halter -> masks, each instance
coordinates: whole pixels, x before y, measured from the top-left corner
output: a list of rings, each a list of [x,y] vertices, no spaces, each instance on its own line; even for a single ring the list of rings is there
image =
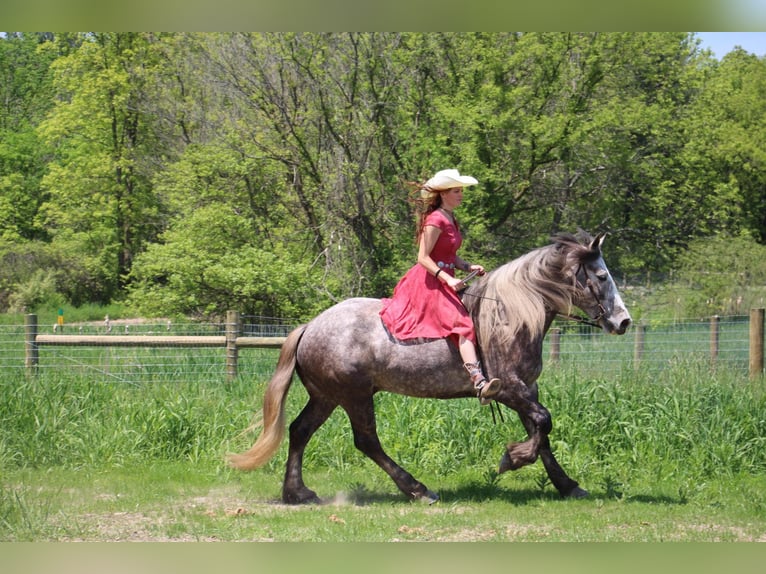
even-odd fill
[[[558,313],[556,314],[560,317],[593,327],[598,328],[602,328],[597,322],[607,315],[607,312],[601,301],[601,299],[597,293],[590,278],[588,276],[587,270],[584,269],[584,265],[580,263],[575,274],[575,282],[577,282],[577,277],[580,272],[584,270],[585,281],[584,287],[587,287],[597,304],[599,312],[596,317],[592,319],[585,317],[570,314]]]

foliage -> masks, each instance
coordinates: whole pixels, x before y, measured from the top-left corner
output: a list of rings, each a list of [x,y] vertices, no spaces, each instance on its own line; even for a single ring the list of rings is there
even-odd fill
[[[302,260],[293,261],[289,253],[282,253],[279,248],[270,249],[260,242],[249,221],[234,212],[224,213],[217,207],[199,207],[181,223],[164,234],[165,243],[151,245],[141,257],[133,272],[134,288],[128,301],[141,315],[156,316],[164,314],[206,316],[220,316],[232,308],[246,314],[274,317],[305,317],[317,312],[317,305],[327,305],[320,297],[321,275]],[[208,239],[200,244],[200,235]]]
[[[56,60],[52,66],[56,98],[54,108],[39,128],[40,135],[55,152],[41,184],[50,197],[41,207],[39,216],[56,241],[92,262],[92,273],[105,279],[105,290],[100,301],[105,302],[117,294],[123,276],[129,271],[133,257],[157,232],[158,204],[149,184],[151,173],[148,155],[160,151],[153,141],[153,126],[142,103],[146,98],[147,78],[159,71],[146,39],[137,34],[98,34],[85,39],[77,51]]]
[[[56,287],[55,273],[51,270],[46,271],[38,268],[27,282],[18,285],[15,292],[10,295],[9,300],[9,311],[12,313],[20,313],[33,310],[42,305],[46,305],[51,308],[58,308],[63,305],[64,301],[62,296],[57,292]]]
[[[633,281],[670,272],[691,243],[713,237],[748,235],[763,245],[766,61],[738,50],[719,62],[700,49],[690,33],[118,33],[7,34],[0,39],[3,102],[0,117],[0,235],[4,253],[28,252],[26,246],[43,244],[75,273],[64,281],[57,270],[58,291],[69,303],[105,302],[126,297],[153,313],[210,313],[247,304],[265,312],[305,313],[351,295],[385,296],[414,258],[408,182],[425,180],[436,168],[457,167],[482,182],[468,193],[459,216],[465,232],[465,256],[490,268],[545,242],[551,233],[581,228],[613,234],[608,261],[615,274]],[[224,248],[212,219],[231,222],[236,215],[233,246]],[[242,270],[243,265],[284,269],[289,278],[266,281],[257,269]],[[0,286],[8,294],[33,275],[28,273]],[[209,244],[217,250],[206,258],[203,246]],[[274,284],[274,292],[257,291]]]
[[[72,252],[66,248],[69,245],[61,242],[52,243],[36,242],[17,242],[6,244],[0,243],[0,306],[7,309],[13,294],[23,290],[22,286],[34,288],[34,283],[45,277],[53,278],[55,299],[61,299],[74,306],[80,306],[88,303],[92,299],[102,299],[109,290],[106,277],[101,274],[97,259]]]
[[[719,237],[714,239],[698,240],[690,245],[689,249],[679,259],[675,281],[669,289],[670,296],[680,298],[683,302],[682,312],[685,316],[698,317],[706,317],[717,314],[722,315],[742,314],[752,307],[762,307],[766,296],[766,247],[747,237]]]

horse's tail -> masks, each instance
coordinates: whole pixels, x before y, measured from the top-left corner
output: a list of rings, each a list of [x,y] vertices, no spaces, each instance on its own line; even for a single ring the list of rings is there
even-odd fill
[[[227,458],[231,467],[241,470],[253,470],[263,465],[271,458],[278,448],[285,434],[285,424],[284,411],[287,394],[291,385],[297,361],[296,357],[297,347],[305,329],[306,325],[301,325],[290,333],[282,346],[275,371],[267,386],[263,401],[262,432],[252,447],[246,452],[231,455]]]

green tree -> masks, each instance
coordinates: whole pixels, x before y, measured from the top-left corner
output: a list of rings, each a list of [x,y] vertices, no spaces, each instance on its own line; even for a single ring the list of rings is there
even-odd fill
[[[751,307],[762,307],[766,291],[766,247],[747,236],[732,237],[721,235],[714,238],[703,238],[692,241],[689,247],[678,259],[676,279],[670,293],[673,298],[683,302],[683,316],[708,317],[715,314],[728,315],[743,314]]]
[[[45,238],[44,230],[37,224],[36,216],[44,197],[39,184],[46,166],[46,150],[36,133],[36,127],[53,104],[49,68],[56,55],[45,36],[33,34],[10,33],[0,37],[0,243],[15,243]]]
[[[766,204],[764,157],[764,60],[736,51],[718,63],[687,33],[317,33],[231,34],[88,33],[84,34],[7,34],[0,41],[0,257],[4,263],[22,262],[25,273],[0,272],[0,304],[32,278],[55,279],[58,291],[72,301],[107,301],[129,289],[133,303],[161,314],[160,302],[174,313],[218,313],[232,307],[267,313],[302,313],[352,295],[385,296],[416,255],[407,181],[423,180],[436,170],[454,166],[480,179],[461,207],[465,256],[492,267],[546,241],[551,232],[578,228],[611,232],[609,266],[620,274],[667,273],[695,240],[720,235],[764,239]],[[291,269],[275,279],[261,273],[276,268]]]
[[[609,231],[619,238],[615,268],[629,272],[641,269],[666,270],[677,245],[688,229],[677,229],[678,220],[685,222],[691,200],[685,206],[669,201],[680,189],[681,175],[676,154],[683,145],[683,132],[679,128],[699,85],[691,35],[685,34],[526,33],[522,34],[445,34],[435,46],[436,63],[431,75],[439,78],[439,94],[433,98],[433,120],[422,136],[442,143],[453,163],[460,161],[483,182],[479,192],[467,195],[466,206],[472,239],[468,249],[478,249],[497,262],[546,241],[552,231],[583,229]]]
[[[208,49],[218,83],[224,87],[224,95],[233,105],[228,109],[229,132],[237,132],[249,149],[245,153],[276,166],[285,185],[273,189],[294,218],[294,225],[309,231],[312,252],[323,261],[327,274],[343,284],[341,297],[363,292],[381,292],[381,284],[388,288],[388,268],[394,256],[391,238],[385,234],[390,213],[402,214],[403,197],[392,194],[392,187],[402,188],[397,162],[396,126],[400,92],[407,83],[402,69],[395,66],[391,56],[402,49],[399,34],[239,34],[217,37]]]
[[[723,233],[734,234],[742,233],[749,234],[762,244],[766,244],[766,59],[748,54],[741,49],[728,54],[720,63],[709,70],[708,77],[690,116],[694,120],[688,131],[688,142],[683,156],[688,185],[697,191],[696,198],[703,208],[694,222],[696,234],[706,236]]]
[[[249,213],[240,213],[235,201],[204,204],[175,222],[162,236],[162,242],[153,244],[139,256],[132,272],[132,289],[128,300],[134,308],[147,315],[221,316],[227,309],[236,309],[247,314],[276,317],[307,318],[327,306],[327,301],[318,297],[322,276],[320,270],[312,269],[310,258],[297,256],[279,246],[269,245],[268,239],[260,235]]]
[[[145,113],[149,80],[158,70],[157,61],[146,35],[131,33],[98,33],[84,35],[78,49],[56,61],[53,66],[56,94],[55,106],[40,128],[40,135],[56,151],[41,184],[48,194],[48,200],[40,211],[42,224],[60,248],[80,256],[99,288],[90,293],[94,300],[105,301],[118,294],[136,253],[155,237],[161,225],[158,202],[151,189],[150,178],[156,166],[150,160],[156,154],[162,155],[156,144],[154,119]]]

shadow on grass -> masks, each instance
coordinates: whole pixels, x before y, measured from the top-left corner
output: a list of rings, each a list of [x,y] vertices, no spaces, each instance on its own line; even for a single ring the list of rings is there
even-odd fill
[[[622,499],[609,493],[590,493],[587,497],[580,499],[564,499],[553,489],[509,489],[494,485],[477,482],[470,482],[459,487],[441,489],[438,493],[440,503],[477,503],[489,501],[502,501],[514,506],[522,506],[546,501],[567,503],[581,500],[586,503],[594,501],[601,501],[605,502],[619,500],[629,503],[676,505],[686,504],[681,499],[663,495],[634,495]],[[400,492],[384,492],[376,490],[369,490],[365,485],[353,485],[346,491],[338,492],[333,496],[320,496],[321,505],[348,505],[363,506],[374,504],[399,504],[404,505],[414,503]],[[273,501],[276,505],[282,501]]]

